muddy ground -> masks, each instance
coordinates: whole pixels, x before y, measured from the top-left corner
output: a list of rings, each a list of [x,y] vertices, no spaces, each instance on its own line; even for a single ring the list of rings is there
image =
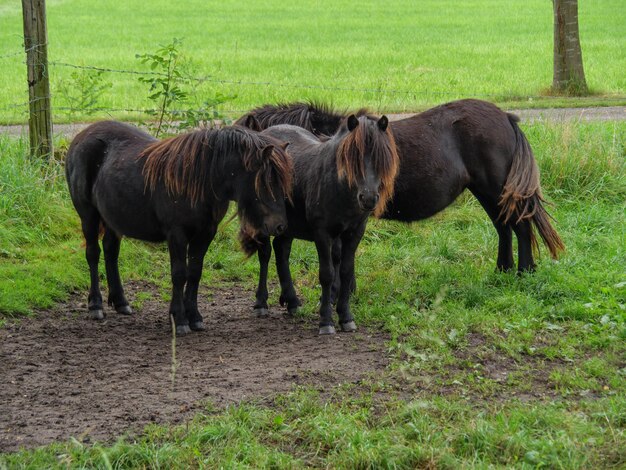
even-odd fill
[[[86,292],[77,293],[66,302],[53,309],[8,325],[0,330],[0,364],[2,383],[0,406],[0,452],[14,451],[21,447],[32,447],[74,437],[81,441],[111,440],[125,433],[139,432],[148,423],[180,422],[205,406],[207,402],[218,408],[245,400],[266,398],[299,385],[308,385],[323,390],[341,383],[354,383],[383,371],[388,361],[384,335],[361,329],[357,333],[318,337],[316,321],[283,317],[281,308],[274,307],[270,318],[258,319],[252,313],[253,294],[236,287],[218,290],[200,295],[200,306],[208,330],[176,339],[176,374],[172,383],[172,344],[166,302],[161,301],[155,287],[140,283],[128,283],[127,292],[131,303],[138,292],[152,292],[151,300],[145,300],[134,316],[121,316],[108,309],[106,319],[100,323],[87,318],[85,303]]]

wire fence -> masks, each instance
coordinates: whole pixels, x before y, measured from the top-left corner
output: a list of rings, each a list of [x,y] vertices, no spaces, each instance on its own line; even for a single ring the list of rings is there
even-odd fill
[[[451,91],[416,90],[403,90],[380,87],[374,88],[364,88],[345,86],[333,86],[302,83],[283,83],[268,81],[255,81],[217,78],[211,75],[195,77],[191,76],[178,78],[182,82],[210,83],[240,87],[246,86],[283,89],[351,92],[365,94],[444,98],[449,97],[459,97],[459,92]],[[90,65],[81,65],[60,61],[49,61],[47,66],[51,69],[56,67],[115,74],[147,77],[156,76],[167,77],[166,73],[148,70],[128,70]],[[159,110],[151,108],[135,108],[92,106],[88,109],[88,113],[123,113],[144,116],[152,115]],[[520,100],[539,100],[546,97],[536,95],[518,96],[512,92],[508,93],[504,92],[495,94],[477,93],[471,93],[471,97],[485,99],[497,100],[505,98]],[[24,115],[28,113],[28,107],[31,103],[46,98],[38,98],[33,100],[9,104],[0,108],[0,112],[22,110]],[[0,60],[9,59],[24,55],[29,51],[42,46],[42,44],[32,46],[30,49],[0,55]],[[69,106],[53,106],[53,110],[57,112],[77,112],[76,108]],[[224,114],[239,115],[249,111],[246,109],[223,109]],[[170,110],[174,114],[189,111],[188,109]],[[604,97],[602,101],[609,102],[613,99]],[[614,100],[623,102],[623,98],[619,97]],[[26,59],[20,62],[27,65]],[[191,111],[203,111],[199,109]]]

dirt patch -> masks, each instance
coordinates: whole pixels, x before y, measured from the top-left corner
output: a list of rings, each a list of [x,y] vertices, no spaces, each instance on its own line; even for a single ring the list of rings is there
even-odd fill
[[[2,399],[0,403],[0,452],[41,445],[73,436],[80,440],[108,440],[128,432],[139,432],[147,423],[178,423],[200,408],[208,401],[218,408],[244,400],[270,396],[292,389],[294,385],[310,385],[323,390],[341,383],[355,382],[384,370],[388,362],[384,335],[361,329],[355,334],[339,334],[328,337],[318,337],[316,321],[285,318],[276,307],[269,318],[259,319],[252,314],[253,294],[234,286],[226,289],[213,290],[211,296],[201,295],[199,301],[208,330],[176,339],[177,378],[172,386],[172,345],[166,302],[161,301],[156,290],[147,284],[129,283],[127,292],[131,302],[137,292],[152,294],[135,315],[128,317],[109,311],[105,321],[97,322],[87,318],[84,303],[85,292],[75,295],[65,304],[0,330],[0,363],[2,382]]]

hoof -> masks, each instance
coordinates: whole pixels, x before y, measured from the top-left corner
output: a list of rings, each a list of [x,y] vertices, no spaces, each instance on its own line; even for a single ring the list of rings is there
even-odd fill
[[[125,305],[123,306],[117,307],[116,310],[118,314],[127,315],[131,315],[134,313],[129,305]]]
[[[355,332],[357,329],[356,325],[354,321],[350,321],[340,325],[342,331],[345,332]]]
[[[179,336],[183,336],[188,334],[191,333],[191,328],[187,325],[177,325],[176,328],[176,335]]]
[[[94,320],[102,320],[106,317],[104,317],[104,313],[102,309],[98,309],[96,310],[89,310],[90,318]]]
[[[254,312],[258,318],[264,318],[269,317],[269,311],[267,308],[259,307],[255,307],[254,310]]]
[[[298,307],[296,306],[297,307],[292,307],[287,309],[287,316],[292,317],[296,315],[298,311]]]
[[[336,331],[333,325],[328,325],[324,326],[321,326],[319,330],[319,335],[332,335],[336,333]]]
[[[202,331],[206,330],[206,328],[202,320],[197,322],[194,322],[189,325],[191,330],[196,331]]]

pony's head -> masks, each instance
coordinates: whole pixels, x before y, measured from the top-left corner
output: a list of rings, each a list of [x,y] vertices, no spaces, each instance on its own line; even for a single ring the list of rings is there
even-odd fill
[[[260,236],[269,236],[280,235],[287,228],[287,218],[285,206],[285,202],[290,199],[293,182],[293,163],[286,151],[287,144],[267,136],[262,136],[255,132],[256,150],[248,154],[243,162],[247,173],[243,177],[238,179],[235,190],[242,232],[255,240]]]
[[[388,127],[389,122],[386,116],[377,119],[369,115],[356,116],[352,113],[343,122],[338,135],[343,136],[336,155],[339,178],[346,178],[349,187],[353,190],[359,207],[364,211],[373,211],[374,215],[378,216],[383,213],[387,203],[393,194],[393,187],[399,164],[399,160],[393,135]]]
[[[327,105],[317,102],[309,102],[306,104],[308,109],[307,116],[307,120],[309,125],[306,129],[319,137],[330,137],[336,133],[339,128],[344,117],[343,115],[337,113]]]
[[[147,188],[154,192],[161,184],[169,194],[187,198],[192,206],[206,204],[208,199],[221,200],[228,198],[236,200],[243,230],[250,234],[277,235],[285,230],[287,223],[285,200],[290,198],[293,178],[292,161],[286,153],[286,144],[266,136],[262,136],[257,132],[237,125],[220,129],[203,129],[151,144],[138,156],[145,159],[143,171]]]

